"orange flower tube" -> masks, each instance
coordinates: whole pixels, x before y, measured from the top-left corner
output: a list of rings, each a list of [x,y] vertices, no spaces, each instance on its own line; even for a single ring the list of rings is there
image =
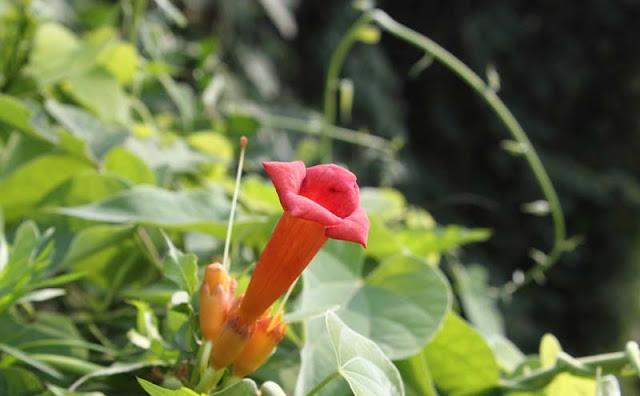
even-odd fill
[[[352,241],[366,246],[369,227],[368,217],[359,204],[359,188],[354,174],[343,168],[334,164],[322,165],[306,168],[303,162],[264,162],[263,166],[273,182],[283,208],[284,212],[260,258],[238,311],[239,325],[253,323],[280,297],[299,276],[328,238]]]

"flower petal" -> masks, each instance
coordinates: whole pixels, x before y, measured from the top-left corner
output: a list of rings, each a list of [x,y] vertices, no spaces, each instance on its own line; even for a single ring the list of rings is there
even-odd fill
[[[306,197],[294,194],[287,194],[283,201],[287,203],[287,206],[283,205],[287,211],[289,211],[290,215],[294,217],[316,222],[326,226],[337,224],[342,221],[342,219],[312,200]]]
[[[262,164],[270,178],[271,178],[282,205],[285,211],[290,210],[287,204],[282,198],[289,194],[298,194],[300,190],[306,174],[306,169],[304,163],[301,161],[294,161],[292,162],[263,162]]]
[[[370,223],[365,211],[359,206],[352,214],[337,224],[328,226],[325,229],[325,235],[330,238],[355,242],[360,244],[366,248]]]
[[[332,213],[341,218],[347,218],[359,205],[359,190],[356,181],[356,176],[346,169],[334,164],[325,164],[307,168],[305,177],[300,188],[299,195],[306,197],[328,210]]]

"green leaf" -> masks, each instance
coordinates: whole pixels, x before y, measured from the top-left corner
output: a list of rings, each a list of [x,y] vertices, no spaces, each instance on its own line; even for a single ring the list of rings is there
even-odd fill
[[[356,396],[373,396],[378,395],[383,396],[404,395],[404,387],[399,373],[396,368],[380,348],[372,341],[354,331],[344,324],[333,312],[329,311],[326,316],[326,325],[336,358],[338,372],[345,378]]]
[[[367,213],[374,214],[374,216],[384,222],[401,218],[406,212],[407,203],[405,197],[397,190],[389,188],[375,188],[365,187],[360,190],[360,203]]]
[[[31,357],[30,355],[19,350],[4,344],[0,344],[0,351],[1,351],[14,357],[25,364],[30,366],[54,378],[59,379],[63,378],[62,374],[57,370],[49,365]]]
[[[122,241],[132,237],[134,231],[134,227],[129,225],[120,226],[108,225],[97,225],[85,229],[76,234],[71,243],[67,251],[63,261],[65,265],[70,265],[90,257],[95,256],[104,249],[112,247]]]
[[[207,155],[192,149],[182,140],[175,140],[171,144],[163,145],[152,139],[129,139],[126,143],[125,147],[144,161],[150,168],[158,170],[167,169],[174,173],[193,173],[198,172],[201,164],[206,164],[211,162],[211,158]]]
[[[550,367],[556,365],[557,357],[558,353],[562,351],[562,348],[559,342],[555,336],[547,333],[542,337],[540,345],[540,357],[541,363],[543,367]]]
[[[56,23],[46,23],[39,26],[34,36],[34,45],[29,58],[29,64],[24,68],[25,73],[36,80],[41,89],[69,77],[85,73],[95,67],[100,55],[110,44],[111,36],[103,40],[96,40],[92,42],[82,42],[68,29]]]
[[[73,392],[51,384],[47,384],[47,387],[51,393],[55,396],[106,396],[101,392]]]
[[[1,207],[0,210],[0,280],[4,276],[3,273],[8,263],[9,257],[9,246],[5,236],[5,230],[4,217]]]
[[[33,47],[30,55],[28,68],[34,75],[38,75],[41,79],[49,73],[54,73],[68,62],[68,59],[73,52],[78,50],[81,45],[75,34],[65,27],[56,23],[51,22],[41,24],[35,33]]]
[[[255,176],[248,176],[243,178],[239,195],[241,198],[244,205],[251,209],[251,211],[270,214],[278,213],[282,213],[282,207],[277,194],[271,182],[267,182],[263,179]]]
[[[376,343],[392,359],[403,359],[415,355],[439,329],[449,308],[450,296],[448,284],[439,270],[428,265],[424,260],[409,256],[397,256],[384,261],[366,277],[362,276],[363,249],[354,243],[330,240],[318,254],[303,274],[304,279],[299,308],[301,312],[313,312],[337,306],[341,307],[336,313],[353,329]],[[321,319],[310,319],[304,325],[304,338],[315,342],[305,344],[301,352],[302,364],[297,386],[297,393],[307,392],[330,373],[331,352]],[[332,384],[322,394],[331,394],[339,384]]]
[[[160,386],[156,385],[141,378],[137,378],[139,384],[149,395],[154,396],[201,396],[192,390],[185,387],[176,390],[172,390],[164,388]]]
[[[59,268],[72,268],[75,272],[84,274],[84,278],[99,288],[109,293],[115,292],[117,288],[136,285],[139,281],[154,273],[145,260],[140,260],[135,257],[140,258],[134,236],[134,226],[128,225],[99,225],[86,228],[75,234],[61,263]],[[100,296],[94,296],[103,302],[104,298]],[[133,258],[136,262],[130,262]]]
[[[254,117],[241,113],[227,113],[226,123],[227,131],[231,134],[242,135],[246,135],[248,136],[256,133],[260,126],[260,122]]]
[[[33,210],[36,204],[55,187],[72,176],[90,168],[88,163],[72,157],[61,155],[52,154],[38,157],[18,169],[0,184],[0,202],[5,214],[5,219],[8,223],[12,223]]]
[[[255,382],[250,379],[243,379],[243,380],[212,394],[212,396],[258,396],[259,394]]]
[[[74,97],[77,101],[97,115],[103,120],[117,122],[125,124],[129,121],[129,107],[125,92],[116,79],[110,74],[104,70],[100,69],[93,69],[89,72],[72,76],[68,79],[64,85],[65,90]],[[101,93],[96,96],[96,92]]]
[[[367,212],[375,214],[369,215],[370,221],[370,227],[368,237],[368,244],[366,252],[367,255],[378,259],[383,259],[402,251],[402,245],[396,234],[381,221],[378,218],[374,212]]]
[[[198,286],[197,263],[197,256],[194,254],[185,254],[175,248],[175,247],[169,238],[165,236],[165,240],[169,250],[164,262],[164,273],[165,277],[172,281],[182,290],[186,291],[191,296],[194,294]]]
[[[117,362],[108,367],[99,369],[91,372],[83,376],[74,382],[69,388],[69,389],[73,391],[88,380],[92,378],[104,376],[111,376],[135,371],[146,367],[159,366],[163,366],[165,362],[152,360],[149,361],[126,363]]]
[[[129,84],[133,80],[136,70],[138,62],[138,54],[135,47],[128,43],[120,43],[105,50],[101,56],[99,61],[102,66],[117,79],[119,83],[124,85]]]
[[[544,391],[545,396],[565,396],[569,395],[576,396],[593,396],[596,392],[596,381],[591,378],[578,377],[567,373],[563,373],[556,376],[552,382],[546,387]]]
[[[455,225],[449,225],[431,230],[426,230],[421,228],[401,230],[398,234],[401,242],[405,246],[414,254],[420,256],[427,256],[434,253],[441,253],[460,246],[471,243],[485,241],[492,235],[490,230],[481,228],[471,229]]]
[[[475,395],[492,388],[498,386],[499,373],[498,366],[491,350],[480,334],[454,313],[450,312],[442,328],[430,343],[425,347],[424,352],[436,387],[451,396]]]
[[[104,166],[106,170],[113,172],[126,179],[133,184],[147,184],[154,185],[156,182],[156,177],[152,170],[138,157],[136,155],[121,147],[114,147],[104,156]]]
[[[16,98],[6,95],[0,95],[0,121],[12,127],[28,133],[33,131],[30,121],[32,116],[31,110],[26,107]]]
[[[58,208],[57,212],[66,215],[94,221],[99,221],[113,223],[130,223],[152,225],[167,229],[197,231],[208,233],[222,237],[225,233],[230,204],[228,199],[221,189],[194,190],[175,192],[151,186],[141,185],[114,195],[102,201],[92,204],[69,208]],[[244,220],[240,217],[236,225],[237,229],[241,229]]]
[[[485,336],[494,335],[505,335],[504,323],[503,319],[497,307],[497,297],[490,295],[488,281],[489,275],[486,269],[479,265],[471,265],[467,267],[455,264],[452,267],[454,271],[456,279],[458,291],[464,312],[472,324]]]
[[[35,223],[28,221],[19,226],[14,239],[13,248],[6,265],[0,273],[0,314],[6,310],[24,295],[34,289],[51,262],[52,244],[49,240],[51,236],[51,232],[40,233]]]
[[[546,396],[563,396],[567,395],[584,396],[593,396],[596,392],[596,381],[591,378],[578,377],[568,373],[561,373],[554,378],[552,382],[547,385],[544,390]],[[540,356],[542,367],[552,367],[556,364],[558,354],[562,352],[562,348],[556,337],[551,334],[545,334],[542,338],[540,345]]]
[[[110,126],[99,120],[90,114],[77,107],[61,104],[53,100],[48,100],[45,105],[48,112],[75,137],[88,144],[90,151],[87,155],[94,160],[103,158],[109,150],[123,143],[130,134],[126,129]]]
[[[10,367],[0,367],[0,390],[2,390],[3,394],[9,396],[33,396],[44,390],[44,386],[41,382],[35,375],[28,371],[20,368]]]
[[[68,356],[53,354],[32,354],[32,357],[42,363],[45,363],[58,369],[73,374],[82,375],[104,368],[101,366],[93,363],[85,359],[80,359]]]
[[[50,312],[38,312],[34,319],[26,323],[8,314],[0,316],[0,343],[13,346],[31,354],[64,355],[86,360],[88,356],[86,341],[85,342],[69,316]]]
[[[61,183],[52,190],[38,202],[37,207],[41,209],[47,207],[80,205],[104,199],[121,191],[126,190],[129,186],[124,180],[112,174],[107,174],[101,173],[95,170],[89,170],[74,175]]]
[[[406,393],[411,396],[437,396],[437,392],[436,392],[426,358],[422,351],[410,358],[402,361],[394,362],[400,373],[404,383]]]
[[[56,288],[43,288],[45,289],[40,289],[29,293],[22,297],[19,301],[22,302],[41,302],[53,299],[62,296],[66,295],[66,289]]]
[[[487,343],[493,351],[496,360],[501,370],[509,374],[513,373],[519,365],[525,362],[526,356],[509,340],[503,336],[497,334],[486,336]]]

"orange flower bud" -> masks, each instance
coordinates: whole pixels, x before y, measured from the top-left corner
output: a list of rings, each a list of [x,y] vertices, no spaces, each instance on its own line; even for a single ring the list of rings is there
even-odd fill
[[[199,299],[200,326],[203,337],[207,340],[212,340],[217,337],[229,312],[236,285],[235,280],[229,276],[225,268],[219,263],[212,263],[206,268],[202,285],[200,289]]]
[[[222,329],[214,341],[210,357],[211,364],[214,368],[219,369],[232,363],[237,357],[249,340],[255,329],[255,322],[247,324],[241,323],[235,310],[229,314],[222,328]]]
[[[282,313],[278,313],[275,317],[268,317],[258,320],[254,332],[238,356],[233,362],[233,374],[239,377],[243,377],[253,372],[263,364],[271,354],[277,345],[285,335],[287,324],[281,324],[282,317]]]

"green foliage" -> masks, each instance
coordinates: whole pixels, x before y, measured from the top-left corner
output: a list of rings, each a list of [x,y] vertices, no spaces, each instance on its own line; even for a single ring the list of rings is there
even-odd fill
[[[538,358],[526,357],[508,338],[498,302],[485,267],[459,262],[468,244],[487,241],[492,235],[489,229],[438,223],[427,210],[410,205],[403,193],[388,186],[400,172],[399,143],[387,139],[393,120],[374,134],[325,123],[312,109],[304,108],[298,98],[275,99],[289,95],[275,62],[279,49],[248,47],[229,31],[246,29],[237,18],[263,18],[256,28],[276,42],[270,22],[283,37],[292,38],[297,32],[296,18],[285,1],[212,4],[185,1],[183,10],[169,1],[78,2],[14,0],[0,4],[0,279],[0,394],[69,396],[132,395],[221,396],[294,395],[563,395],[583,393],[617,394],[617,375],[638,370],[638,344],[630,343],[625,351],[577,360],[563,352],[555,338],[543,337]],[[310,163],[332,155],[332,139],[344,143],[349,155],[344,161],[361,179],[361,203],[371,221],[367,250],[353,243],[330,240],[314,258],[285,308],[284,320],[290,323],[285,339],[264,366],[250,378],[236,379],[227,371],[210,368],[199,328],[198,296],[204,265],[221,258],[230,210],[238,136],[251,137],[230,253],[231,269],[241,291],[282,210],[278,196],[260,168],[260,161],[305,158]],[[395,26],[381,12],[364,14],[367,20],[348,34],[352,43],[375,44]],[[342,121],[357,120],[361,100],[361,76],[335,87],[329,77],[327,93],[340,91]],[[282,134],[286,131],[307,134],[302,139]],[[332,68],[339,78],[341,61]]]

